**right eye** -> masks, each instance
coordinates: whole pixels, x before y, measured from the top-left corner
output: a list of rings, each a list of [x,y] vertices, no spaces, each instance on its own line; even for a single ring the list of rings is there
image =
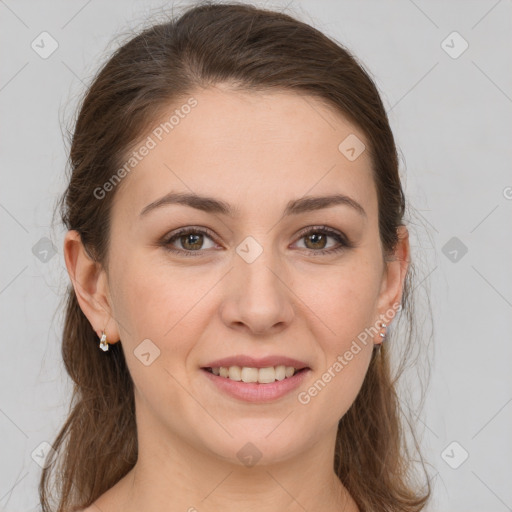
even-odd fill
[[[208,230],[196,228],[184,228],[172,233],[163,243],[165,249],[177,254],[187,256],[199,256],[204,248],[203,246],[205,237],[212,240],[213,244],[210,248],[215,245],[211,237]],[[180,244],[182,248],[178,249],[172,247],[175,242]]]

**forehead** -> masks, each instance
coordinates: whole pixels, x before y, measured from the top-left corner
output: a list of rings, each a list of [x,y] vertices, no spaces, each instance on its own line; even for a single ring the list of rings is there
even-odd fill
[[[127,214],[138,213],[146,204],[171,191],[188,192],[221,198],[242,210],[261,207],[261,201],[283,203],[300,196],[340,192],[349,195],[371,211],[373,184],[369,151],[364,149],[357,158],[347,158],[347,142],[359,152],[367,143],[363,133],[340,114],[313,97],[287,92],[238,92],[217,87],[198,91],[168,107],[154,123],[154,128],[144,136],[135,151],[143,145],[152,146],[123,180],[121,197],[115,201],[131,205]],[[182,106],[193,104],[189,98],[196,100],[193,108]]]

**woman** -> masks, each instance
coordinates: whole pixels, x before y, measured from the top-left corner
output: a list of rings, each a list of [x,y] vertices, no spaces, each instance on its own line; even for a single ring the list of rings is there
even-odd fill
[[[287,15],[242,4],[202,4],[189,9],[177,19],[151,27],[121,47],[98,73],[81,106],[70,149],[71,177],[60,208],[67,231],[64,244],[65,261],[71,281],[63,337],[63,360],[75,386],[71,412],[53,446],[61,452],[57,510],[118,511],[239,510],[420,511],[431,493],[412,483],[412,469],[400,421],[400,407],[390,363],[391,328],[405,313],[412,319],[409,291],[412,268],[396,148],[385,110],[373,81],[347,50],[315,29]],[[40,492],[44,512],[51,509],[47,496],[52,466],[43,471]],[[392,342],[407,345],[403,335]]]

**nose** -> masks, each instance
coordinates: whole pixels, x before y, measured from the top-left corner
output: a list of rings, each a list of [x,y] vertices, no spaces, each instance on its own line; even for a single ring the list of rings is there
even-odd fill
[[[249,263],[237,255],[234,261],[234,267],[226,277],[228,281],[226,287],[220,313],[223,321],[229,328],[234,329],[254,335],[270,335],[275,334],[287,328],[290,324],[294,315],[293,300],[293,293],[288,286],[287,272],[277,259],[270,252],[264,250],[260,256],[253,262]]]

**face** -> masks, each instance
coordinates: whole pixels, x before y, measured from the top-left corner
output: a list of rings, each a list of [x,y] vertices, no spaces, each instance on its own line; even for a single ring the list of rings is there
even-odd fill
[[[379,236],[377,198],[368,150],[351,160],[337,147],[349,136],[355,136],[368,147],[364,134],[342,117],[313,98],[287,93],[239,93],[218,87],[193,94],[198,104],[173,127],[149,152],[124,179],[116,192],[111,221],[110,266],[102,284],[111,316],[83,305],[97,332],[108,322],[109,341],[120,340],[134,382],[140,435],[151,432],[162,439],[183,441],[201,452],[240,464],[239,450],[249,441],[261,452],[262,462],[285,460],[327,439],[333,440],[339,420],[353,403],[363,382],[378,334],[361,343],[361,333],[372,326],[400,295],[404,268],[385,264]],[[261,358],[274,355],[295,358],[308,367],[298,387],[276,399],[252,402],[222,392],[202,368],[217,359],[241,355]],[[213,202],[189,204],[170,202],[156,207],[154,203],[169,193],[193,194],[223,203],[227,212]],[[334,202],[304,202],[304,198],[320,198],[337,195],[346,197]],[[165,121],[179,105],[173,105],[161,118]]]

